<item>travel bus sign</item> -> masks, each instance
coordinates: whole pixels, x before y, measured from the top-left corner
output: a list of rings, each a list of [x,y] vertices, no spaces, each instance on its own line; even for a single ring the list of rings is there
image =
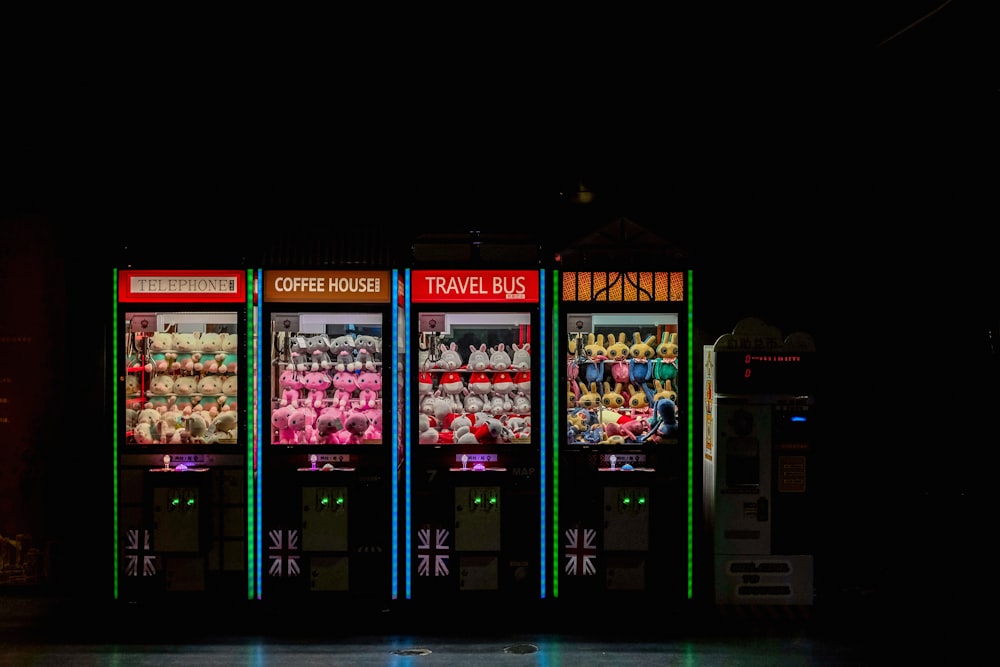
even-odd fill
[[[246,297],[246,278],[244,273],[239,271],[212,270],[192,271],[138,271],[126,270],[119,273],[119,293],[121,302],[243,302]]]
[[[482,270],[451,270],[447,271],[413,270],[411,277],[411,298],[413,302],[511,303],[534,303],[539,301],[539,278],[537,272],[529,270]]]

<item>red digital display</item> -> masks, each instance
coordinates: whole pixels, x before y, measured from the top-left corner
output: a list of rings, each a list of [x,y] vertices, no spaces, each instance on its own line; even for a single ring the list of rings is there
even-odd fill
[[[770,351],[766,352],[715,350],[715,392],[725,394],[780,394],[811,395],[815,390],[814,352],[809,351],[789,352]]]

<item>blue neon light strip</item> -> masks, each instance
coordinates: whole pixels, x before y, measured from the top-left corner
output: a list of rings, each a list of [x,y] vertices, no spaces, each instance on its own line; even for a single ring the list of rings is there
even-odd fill
[[[412,518],[411,479],[412,470],[411,433],[411,420],[407,414],[404,420],[404,480],[405,488],[404,492],[405,512],[404,560],[405,564],[405,599],[412,599],[412,577],[410,564],[412,556],[412,546],[411,539],[412,531],[411,522]],[[411,280],[410,269],[405,269],[404,274],[404,320],[405,332],[404,337],[405,345],[409,345],[411,338]],[[409,378],[411,373],[411,365],[410,361],[413,356],[408,350],[404,357],[404,405],[411,405],[410,386]]]
[[[398,600],[399,584],[399,543],[398,504],[399,500],[398,485],[398,459],[397,455],[400,430],[399,425],[399,392],[394,378],[388,378],[393,384],[390,415],[392,425],[390,431],[391,436],[388,442],[383,438],[383,447],[387,448],[391,447],[391,453],[387,456],[389,464],[388,474],[391,481],[391,545],[392,558],[391,565],[391,599]],[[396,359],[400,356],[401,350],[397,349],[399,343],[397,305],[393,299],[389,314],[392,321],[389,326],[392,343],[391,348]],[[391,289],[398,292],[399,271],[394,268],[391,273]],[[404,394],[409,383],[408,375],[404,375]],[[397,366],[393,359],[393,369]],[[383,357],[383,366],[386,361]]]
[[[260,421],[266,411],[261,409],[256,412],[256,418],[252,421],[256,426],[255,442],[258,444],[255,448],[257,459],[255,522],[254,540],[257,554],[256,581],[256,596],[258,600],[262,597],[263,555],[262,521],[263,471],[261,451],[261,436],[264,432],[263,425]],[[261,380],[264,367],[263,354],[264,346],[260,338],[264,331],[263,324],[263,305],[258,299],[257,316],[257,325],[253,339],[256,345],[256,383],[255,396],[263,397]],[[257,270],[257,280],[251,285],[255,293],[258,285],[262,285],[262,269]]]
[[[548,372],[546,362],[548,354],[543,352],[550,350],[547,334],[547,327],[545,321],[548,310],[545,277],[545,269],[539,271],[540,333],[541,348],[539,377],[542,378],[541,387],[541,404],[543,408],[540,412],[539,435],[534,437],[540,437],[540,503],[539,508],[540,530],[539,534],[540,542],[539,562],[540,578],[540,597],[545,599],[547,590],[546,553],[546,538],[547,524],[546,520],[547,498],[547,452],[546,443],[548,439],[545,405],[548,405],[548,393],[546,389],[548,383],[544,381]]]

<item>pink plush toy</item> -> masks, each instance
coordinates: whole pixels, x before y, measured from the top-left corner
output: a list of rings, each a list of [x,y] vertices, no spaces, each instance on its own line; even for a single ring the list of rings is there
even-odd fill
[[[326,371],[310,371],[305,374],[302,381],[302,387],[309,392],[304,403],[317,411],[323,409],[326,396],[326,391],[332,384],[332,380]]]
[[[382,385],[380,372],[372,371],[363,371],[358,376],[356,380],[360,400],[359,409],[364,410],[371,408],[377,408],[379,404],[380,393]]]
[[[338,433],[338,439],[341,444],[358,444],[362,443],[366,432],[370,425],[369,419],[364,413],[353,411],[346,416],[343,421],[344,429]]]
[[[271,416],[271,424],[273,428],[277,433],[277,442],[280,444],[294,444],[295,432],[290,426],[289,421],[294,409],[290,406],[285,405],[274,409]],[[272,437],[274,436],[274,432],[272,432]]]
[[[309,408],[300,407],[293,410],[289,418],[289,427],[294,433],[293,442],[299,444],[315,444],[317,441],[314,425],[316,414]]]
[[[286,369],[280,374],[279,383],[282,391],[281,396],[280,405],[285,406],[297,407],[302,387],[302,383],[296,371],[291,369]]]
[[[315,424],[317,444],[339,444],[338,433],[342,429],[341,418],[341,411],[333,407],[327,407],[317,416]]]
[[[347,411],[352,407],[351,402],[354,393],[357,388],[357,383],[355,375],[349,371],[338,371],[333,375],[332,382],[335,389],[333,405],[342,411]]]

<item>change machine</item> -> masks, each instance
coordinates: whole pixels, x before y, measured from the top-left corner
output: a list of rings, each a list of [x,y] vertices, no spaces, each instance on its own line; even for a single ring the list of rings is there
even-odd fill
[[[691,449],[690,445],[691,391],[691,317],[689,306],[690,272],[646,272],[566,271],[559,274],[560,300],[553,327],[561,362],[556,375],[562,428],[556,435],[556,519],[554,527],[556,596],[561,600],[578,601],[590,609],[602,602],[655,597],[663,603],[683,603],[691,597]]]
[[[546,473],[545,367],[547,344],[539,318],[547,309],[542,270],[413,270],[409,274],[408,377],[412,384],[407,405],[407,596],[417,601],[487,600],[499,597],[526,601],[544,598],[543,545],[546,500],[543,480]]]
[[[704,445],[703,478],[704,514],[714,559],[714,600],[718,605],[788,605],[809,607],[813,602],[813,558],[815,534],[812,527],[814,434],[815,344],[809,335],[796,332],[783,339],[779,331],[756,318],[746,318],[711,345],[704,346]]]
[[[261,374],[261,462],[258,476],[260,529],[260,596],[264,602],[327,598],[350,600],[352,604],[382,605],[397,596],[397,483],[401,464],[400,409],[403,387],[400,335],[403,322],[403,286],[396,271],[264,270],[260,282],[262,298],[260,362]]]
[[[253,598],[253,439],[248,416],[252,408],[254,372],[246,347],[252,335],[252,296],[248,287],[250,276],[245,270],[116,270],[113,346],[115,425],[115,597],[130,601],[176,594],[237,600]]]

